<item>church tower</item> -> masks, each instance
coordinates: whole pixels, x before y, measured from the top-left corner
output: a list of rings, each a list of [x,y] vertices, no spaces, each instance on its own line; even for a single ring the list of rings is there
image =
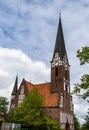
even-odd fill
[[[70,81],[69,76],[69,64],[67,55],[65,45],[64,39],[62,26],[61,17],[59,18],[59,22],[57,34],[55,45],[53,56],[51,63],[51,86],[50,90],[51,88],[51,93],[56,93],[63,92],[64,90],[68,93],[70,92],[69,83],[69,79]]]
[[[70,68],[68,59],[66,50],[64,38],[62,24],[61,20],[61,16],[60,15],[59,20],[57,33],[56,40],[53,55],[51,62],[51,82],[48,83],[34,84],[30,82],[23,79],[18,89],[18,75],[16,78],[15,82],[11,96],[11,100],[10,111],[11,112],[15,109],[17,105],[23,101],[23,99],[32,89],[37,88],[40,93],[44,98],[44,104],[47,108],[45,112],[52,120],[57,121],[59,125],[64,129],[62,130],[74,130],[74,120],[73,115],[74,117],[73,104],[72,97],[70,93]]]
[[[55,45],[53,56],[51,63],[51,76],[50,93],[53,94],[58,94],[59,96],[59,104],[58,108],[59,114],[60,115],[59,118],[59,122],[61,126],[64,130],[72,130],[74,129],[73,120],[73,108],[72,97],[70,93],[70,70],[69,70],[70,68],[68,59],[66,50],[64,38],[63,31],[62,27],[61,16],[59,18],[59,22],[58,27],[56,40]]]

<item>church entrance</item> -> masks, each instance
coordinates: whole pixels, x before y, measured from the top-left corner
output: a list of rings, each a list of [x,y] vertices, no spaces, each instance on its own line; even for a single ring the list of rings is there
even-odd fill
[[[65,128],[65,130],[70,130],[70,126],[68,122],[67,121]]]

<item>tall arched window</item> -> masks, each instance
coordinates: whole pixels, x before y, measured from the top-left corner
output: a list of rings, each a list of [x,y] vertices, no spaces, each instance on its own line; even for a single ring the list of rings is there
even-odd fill
[[[58,75],[58,67],[56,67],[55,74],[56,78]]]
[[[65,79],[67,80],[68,79],[67,76],[67,70],[65,70]]]

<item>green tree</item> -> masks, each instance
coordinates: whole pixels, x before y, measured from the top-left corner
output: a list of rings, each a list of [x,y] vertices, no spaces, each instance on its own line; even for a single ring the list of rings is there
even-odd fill
[[[74,115],[74,129],[76,130],[80,130],[80,124],[77,117]]]
[[[88,102],[89,102],[89,74],[85,74],[81,77],[80,82],[80,83],[75,84],[75,86],[73,92],[75,94]],[[83,47],[81,51],[79,49],[77,52],[77,57],[78,57],[80,61],[80,65],[85,65],[83,64],[89,63],[89,47],[85,46],[87,47]]]
[[[17,107],[12,114],[13,115],[12,118],[13,116],[12,120],[15,122],[17,122],[27,126],[27,125],[35,123],[36,125],[39,121],[40,123],[41,111],[42,113],[45,109],[43,108],[45,108],[43,104],[43,98],[39,93],[37,89],[33,89],[33,90],[28,93],[28,94],[24,99]]]
[[[85,123],[81,126],[81,130],[89,130],[89,111],[88,113],[85,117]]]
[[[8,109],[8,105],[9,103],[7,98],[6,97],[2,97],[1,95],[0,100],[0,116],[5,118],[6,120],[6,117]]]
[[[12,122],[21,123],[22,126],[23,124],[23,127],[30,127],[31,130],[61,130],[61,129],[58,124],[50,119],[45,115],[46,107],[44,105],[44,99],[42,95],[41,96],[38,90],[39,89],[34,88],[36,89],[34,89],[28,93],[28,95],[26,96],[22,102],[22,103],[19,104],[12,114],[11,117],[10,116]]]

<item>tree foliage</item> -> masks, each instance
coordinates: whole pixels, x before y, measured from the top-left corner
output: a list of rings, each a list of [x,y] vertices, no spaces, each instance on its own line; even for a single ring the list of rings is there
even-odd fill
[[[1,95],[0,100],[0,116],[6,118],[7,113],[8,109],[8,105],[9,103],[7,98],[6,97],[2,97]]]
[[[89,102],[89,74],[85,74],[81,77],[80,82],[80,83],[75,84],[75,86],[73,92],[75,94],[78,96],[79,96],[83,99]],[[81,51],[79,49],[77,52],[77,57],[78,57],[80,61],[80,65],[84,65],[85,63],[89,63],[89,47],[85,46],[87,47],[83,47]]]
[[[79,58],[81,66],[82,65],[86,63],[89,63],[89,47],[87,45],[86,47],[82,47],[82,48],[81,52],[79,49],[77,52],[77,57]]]
[[[41,116],[41,111],[44,111],[43,98],[39,93],[37,89],[33,89],[33,90],[28,93],[28,94],[24,99],[17,107],[14,111],[13,113],[12,120],[15,122],[22,123],[20,124],[28,125],[32,123],[36,123],[40,122]]]
[[[85,117],[85,123],[81,126],[81,130],[89,130],[89,111]]]
[[[74,115],[74,129],[76,130],[80,130],[80,124],[77,117]]]
[[[43,127],[46,130],[61,130],[61,129],[58,124],[47,117],[47,115],[45,115],[46,106],[45,108],[44,103],[44,99],[42,95],[41,96],[39,92],[36,88],[34,89],[28,93],[28,95],[26,96],[22,102],[23,103],[20,103],[14,111],[11,116],[11,120],[9,120],[16,123],[20,123],[23,127],[29,127],[29,129],[34,130],[43,130]]]

